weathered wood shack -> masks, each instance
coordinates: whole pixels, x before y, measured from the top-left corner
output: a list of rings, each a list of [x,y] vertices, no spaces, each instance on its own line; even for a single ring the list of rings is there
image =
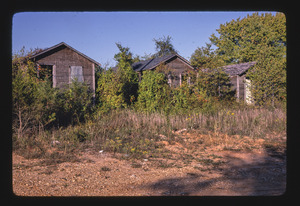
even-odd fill
[[[133,64],[132,65],[133,70],[139,73],[140,80],[143,72],[144,71],[149,70],[153,70],[157,69],[161,66],[163,66],[163,70],[164,69],[168,79],[168,83],[173,87],[176,87],[182,84],[183,78],[190,72],[196,73],[196,71],[194,67],[192,67],[189,61],[177,54],[170,54],[172,55],[167,55],[160,57],[153,58],[148,60],[137,62]]]
[[[247,104],[251,104],[252,102],[252,98],[250,88],[251,82],[246,76],[247,71],[257,63],[255,62],[246,62],[248,63],[243,63],[239,64],[229,65],[221,67],[225,73],[227,73],[230,77],[233,89],[234,90],[236,91],[236,96],[237,100],[241,100],[246,102]]]
[[[77,79],[77,81],[86,83],[94,93],[95,91],[95,67],[100,65],[99,63],[80,52],[63,42],[58,44],[42,51],[32,56],[31,59],[33,61],[37,64],[38,71],[43,71],[47,70],[50,76],[50,79],[52,79],[53,87],[64,88],[74,80]],[[42,72],[39,74],[42,75]]]

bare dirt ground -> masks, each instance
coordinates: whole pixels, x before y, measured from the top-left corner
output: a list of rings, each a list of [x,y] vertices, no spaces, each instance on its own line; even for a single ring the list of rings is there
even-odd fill
[[[103,153],[88,151],[77,154],[77,161],[54,164],[42,164],[46,162],[41,159],[26,159],[13,152],[13,192],[19,196],[162,196],[182,196],[186,195],[195,196],[212,196],[227,195],[232,196],[247,195],[280,195],[285,192],[286,182],[286,161],[285,148],[265,147],[256,147],[256,149],[238,151],[232,150],[217,149],[217,147],[196,149],[187,144],[176,142],[170,144],[166,141],[162,141],[166,149],[172,152],[168,157],[152,158],[138,160],[126,159],[123,154]],[[264,140],[258,140],[256,144],[263,144]],[[186,138],[191,137],[186,134]]]

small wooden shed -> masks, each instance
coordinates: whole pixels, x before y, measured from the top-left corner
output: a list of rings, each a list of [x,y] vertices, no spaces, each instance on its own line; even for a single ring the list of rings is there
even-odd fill
[[[232,83],[233,88],[236,92],[236,96],[237,100],[242,100],[246,102],[247,104],[251,104],[252,102],[252,97],[250,89],[251,83],[251,82],[246,76],[247,71],[257,63],[254,60],[253,62],[241,63],[239,64],[229,65],[221,67],[222,68],[224,72],[228,74],[231,80],[231,85]]]
[[[62,88],[69,84],[76,79],[80,82],[85,82],[90,88],[95,93],[95,67],[101,64],[94,60],[73,48],[67,44],[63,42],[58,44],[42,51],[32,56],[31,59],[33,61],[37,64],[38,71],[43,70],[49,71],[50,76],[52,80],[53,87]]]
[[[164,65],[166,69],[167,68],[168,72],[167,76],[168,80],[170,86],[176,87],[180,85],[181,85],[184,75],[185,75],[189,72],[196,72],[195,68],[191,66],[190,62],[181,56],[177,54],[170,54],[172,55],[167,55],[160,57],[153,58],[148,60],[137,62],[133,64],[132,65],[133,70],[139,73],[139,76],[141,80],[142,72],[144,71],[157,69],[160,65]]]

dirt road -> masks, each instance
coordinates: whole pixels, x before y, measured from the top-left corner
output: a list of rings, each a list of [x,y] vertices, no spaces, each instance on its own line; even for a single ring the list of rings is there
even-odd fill
[[[28,160],[14,153],[13,156],[13,191],[16,195],[23,196],[157,196],[166,195],[170,196],[193,195],[207,196],[212,195],[279,195],[285,193],[286,177],[286,162],[285,153],[264,150],[260,150],[248,152],[234,151],[221,151],[211,154],[215,161],[207,159],[200,161],[192,160],[187,164],[176,165],[172,162],[162,159],[145,159],[133,161],[114,157],[112,154],[104,152],[100,153],[85,152],[77,155],[79,161],[75,162],[65,162],[53,165],[43,165],[40,159],[34,159]],[[203,167],[209,163],[210,167]]]

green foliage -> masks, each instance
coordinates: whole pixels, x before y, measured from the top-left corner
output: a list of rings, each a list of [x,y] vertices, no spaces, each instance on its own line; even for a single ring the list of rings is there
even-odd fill
[[[23,52],[13,56],[12,79],[12,90],[13,112],[13,129],[18,138],[34,135],[36,132],[40,133],[46,128],[50,128],[56,125],[63,125],[65,126],[71,123],[75,124],[84,121],[92,111],[92,94],[87,85],[74,81],[65,90],[60,90],[52,87],[52,83],[49,76],[45,75],[41,78],[38,78],[37,68],[33,62],[29,61],[27,55]]]
[[[57,105],[56,106],[58,91],[57,89],[52,88],[52,84],[50,80],[46,79],[45,81],[40,81],[37,88],[36,94],[37,102],[36,100],[37,111],[39,111],[36,116],[35,116],[38,122],[44,127],[50,125],[55,122],[56,119]]]
[[[28,61],[26,65],[24,65],[20,62],[13,64],[12,94],[13,110],[13,118],[16,123],[17,127],[14,127],[15,130],[17,130],[18,138],[22,137],[24,131],[32,125],[35,124],[34,116],[38,114],[37,105],[37,93],[38,83],[37,79],[30,75],[33,70],[33,63]],[[15,61],[16,62],[20,60],[17,56]]]
[[[144,71],[142,80],[140,83],[138,94],[138,100],[136,103],[136,108],[141,111],[148,112],[154,112],[156,111],[163,112],[168,115],[168,114],[185,113],[195,111],[207,111],[212,105],[211,98],[207,96],[206,91],[202,88],[200,84],[189,84],[187,78],[189,77],[183,78],[182,85],[176,88],[172,88],[168,85],[167,80],[165,74],[157,71]]]
[[[234,94],[231,89],[230,79],[228,75],[220,68],[216,68],[218,69],[207,69],[204,71],[199,69],[198,76],[196,83],[198,88],[202,88],[206,93],[208,96],[217,97],[220,99],[232,100]]]
[[[76,81],[72,81],[68,88],[58,92],[55,103],[56,105],[56,111],[58,122],[61,125],[75,124],[85,120],[86,118],[92,110],[92,93],[89,88],[85,83],[83,83]]]
[[[153,57],[160,57],[166,55],[174,54],[178,52],[174,49],[174,47],[171,42],[172,38],[169,36],[165,37],[164,35],[163,38],[155,39],[152,40],[155,42],[156,48],[157,53],[153,55],[155,56]]]
[[[99,107],[103,110],[115,109],[117,108],[126,107],[126,106],[124,98],[122,91],[123,86],[118,78],[117,74],[111,69],[107,70],[109,71],[102,72],[99,78],[98,82],[97,95],[99,99]]]
[[[206,101],[206,96],[201,88],[199,91],[196,87],[186,84],[188,83],[184,81],[180,87],[174,89],[173,92],[173,103],[175,111],[179,112],[182,111],[185,113],[193,110],[202,108],[203,103]]]
[[[136,106],[139,110],[147,112],[151,112],[158,111],[163,109],[167,111],[170,105],[170,88],[167,82],[165,75],[161,73],[154,71],[144,71],[143,76],[139,86],[138,95],[138,99],[136,103]]]
[[[213,44],[217,46],[217,53],[228,63],[239,63],[252,61],[257,60],[257,56],[261,53],[261,49],[266,47],[270,47],[269,52],[281,58],[285,55],[286,39],[286,26],[285,17],[283,13],[278,13],[274,16],[269,13],[259,15],[257,12],[242,19],[233,20],[225,24],[221,24],[219,29],[217,29],[219,37],[213,34],[210,38]]]
[[[278,58],[274,57],[264,50],[262,50],[262,55],[259,62],[246,74],[251,80],[251,87],[250,87],[255,103],[259,105],[270,104],[275,105],[273,104],[279,101],[287,102],[286,101],[286,61],[278,61]]]
[[[216,52],[222,60],[228,64],[256,61],[257,63],[249,74],[252,84],[251,90],[255,101],[258,104],[264,104],[270,101],[271,95],[273,100],[276,99],[284,100],[286,96],[286,21],[283,13],[278,13],[274,16],[269,13],[259,15],[257,12],[242,19],[233,20],[225,24],[221,24],[219,29],[217,29],[219,34],[217,37],[214,33],[210,38],[211,42],[217,47]]]
[[[125,54],[120,60],[119,58],[117,73],[116,71],[117,81],[118,79],[121,85],[124,102],[125,102],[127,106],[129,106],[135,101],[137,97],[138,81],[138,74],[131,68],[132,59],[129,59],[128,56],[130,57],[133,55],[129,54]],[[121,52],[124,49],[120,48],[119,48]]]
[[[114,59],[118,62],[118,66],[125,67],[126,64],[130,66],[132,63],[132,56],[133,56],[131,52],[128,50],[131,50],[127,47],[123,47],[120,43],[116,43],[117,48],[118,46],[119,51],[120,52],[114,55]]]
[[[215,68],[222,66],[225,64],[224,62],[211,47],[212,46],[211,42],[210,44],[206,43],[206,47],[202,47],[200,48],[198,47],[192,55],[190,59],[191,65],[196,68],[200,69]]]
[[[117,71],[115,72],[111,69],[108,70],[101,73],[98,80],[97,96],[99,97],[99,105],[101,109],[105,111],[107,110],[121,108],[125,108],[133,104],[137,98],[138,80],[138,76],[136,72],[130,67],[133,61],[131,52],[129,52],[129,48],[120,46],[122,44],[116,43],[117,47],[119,48],[120,52],[115,55],[115,60],[118,62],[117,67]]]

